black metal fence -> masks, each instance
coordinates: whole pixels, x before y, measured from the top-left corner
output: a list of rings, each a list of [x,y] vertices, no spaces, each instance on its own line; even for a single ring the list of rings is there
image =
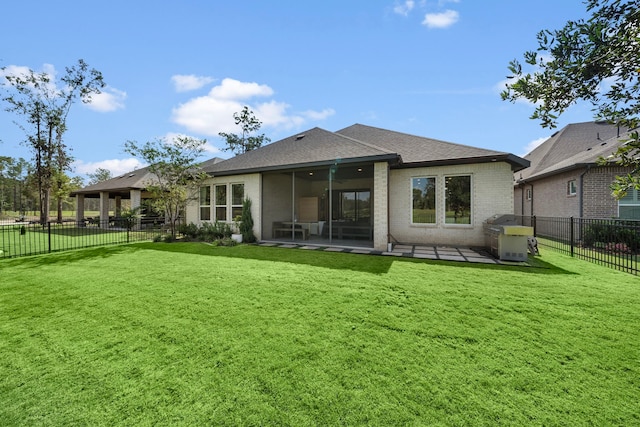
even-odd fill
[[[635,220],[568,218],[532,216],[522,216],[518,219],[522,225],[534,227],[534,234],[538,240],[539,246],[546,246],[578,258],[627,272],[636,275],[640,273],[638,263],[640,256],[640,221]]]
[[[144,218],[131,222],[124,220],[113,220],[102,222],[94,221],[68,222],[58,223],[50,222],[46,224],[19,222],[8,222],[0,223],[0,258],[25,256],[97,246],[121,244],[130,242],[154,240],[166,232],[166,228],[163,222],[155,218]]]

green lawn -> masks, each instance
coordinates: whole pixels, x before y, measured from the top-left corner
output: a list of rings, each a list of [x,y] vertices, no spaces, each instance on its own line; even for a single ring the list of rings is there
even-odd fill
[[[95,246],[149,240],[161,233],[157,230],[147,229],[139,231],[127,231],[120,228],[108,229],[103,229],[96,226],[77,227],[74,223],[57,224],[53,223],[44,227],[38,224],[15,225],[17,224],[0,225],[0,258],[22,256]]]
[[[215,247],[199,243],[140,243],[0,261],[0,425],[14,425],[461,425],[639,425],[640,421],[640,278],[546,251],[534,267],[483,265],[249,246]]]

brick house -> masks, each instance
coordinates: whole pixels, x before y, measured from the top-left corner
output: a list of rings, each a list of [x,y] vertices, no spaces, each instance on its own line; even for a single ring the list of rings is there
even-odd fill
[[[218,163],[203,168],[211,177],[200,189],[199,199],[187,204],[186,222],[197,224],[216,221],[230,222],[242,212],[242,202],[245,197],[251,198],[255,234],[259,241],[288,241],[322,245],[362,246],[386,251],[388,243],[439,244],[451,246],[484,246],[483,222],[494,214],[514,213],[513,173],[530,165],[528,161],[512,154],[451,143],[363,125],[357,124],[335,132],[314,128]]]
[[[530,161],[530,166],[514,174],[514,211],[516,215],[532,215],[554,217],[617,218],[640,219],[640,200],[636,190],[630,192],[625,198],[618,200],[611,195],[610,187],[616,176],[623,175],[631,171],[612,163],[601,167],[597,163],[599,157],[606,157],[613,153],[625,138],[625,130],[603,122],[584,122],[568,125],[554,134],[524,158]]]

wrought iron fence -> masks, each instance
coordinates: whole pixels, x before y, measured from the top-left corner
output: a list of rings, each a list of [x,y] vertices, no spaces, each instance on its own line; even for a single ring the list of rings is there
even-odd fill
[[[521,224],[533,227],[539,246],[545,246],[565,253],[578,258],[603,265],[637,275],[640,273],[638,262],[640,255],[640,221],[636,220],[567,218],[531,216],[520,216],[519,220]]]
[[[19,222],[6,222],[0,225],[0,258],[25,256],[97,246],[112,245],[141,241],[153,240],[167,232],[164,222],[156,218],[144,218],[130,222],[125,219],[112,219],[108,221],[72,221],[60,223],[50,222],[46,224]]]

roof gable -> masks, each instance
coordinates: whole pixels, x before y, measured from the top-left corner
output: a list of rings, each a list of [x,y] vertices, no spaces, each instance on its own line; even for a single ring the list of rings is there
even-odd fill
[[[90,185],[78,190],[73,191],[70,195],[74,196],[77,194],[93,194],[102,192],[113,191],[143,190],[151,183],[157,180],[157,176],[150,171],[150,167],[147,166],[98,183]],[[201,162],[200,167],[204,169],[225,160],[217,157]]]
[[[602,122],[584,122],[568,125],[557,132],[530,153],[524,157],[532,163],[530,167],[523,170],[519,173],[519,179],[533,179],[559,172],[581,165],[596,163],[599,157],[605,157],[614,152],[620,144],[626,133],[626,129],[622,129],[617,126]]]
[[[301,167],[307,165],[330,164],[339,159],[344,162],[349,160],[356,162],[364,159],[377,158],[392,160],[397,158],[397,154],[355,139],[316,127],[251,151],[239,155],[217,164],[203,168],[207,172],[217,174],[272,170],[287,168],[293,166]]]

